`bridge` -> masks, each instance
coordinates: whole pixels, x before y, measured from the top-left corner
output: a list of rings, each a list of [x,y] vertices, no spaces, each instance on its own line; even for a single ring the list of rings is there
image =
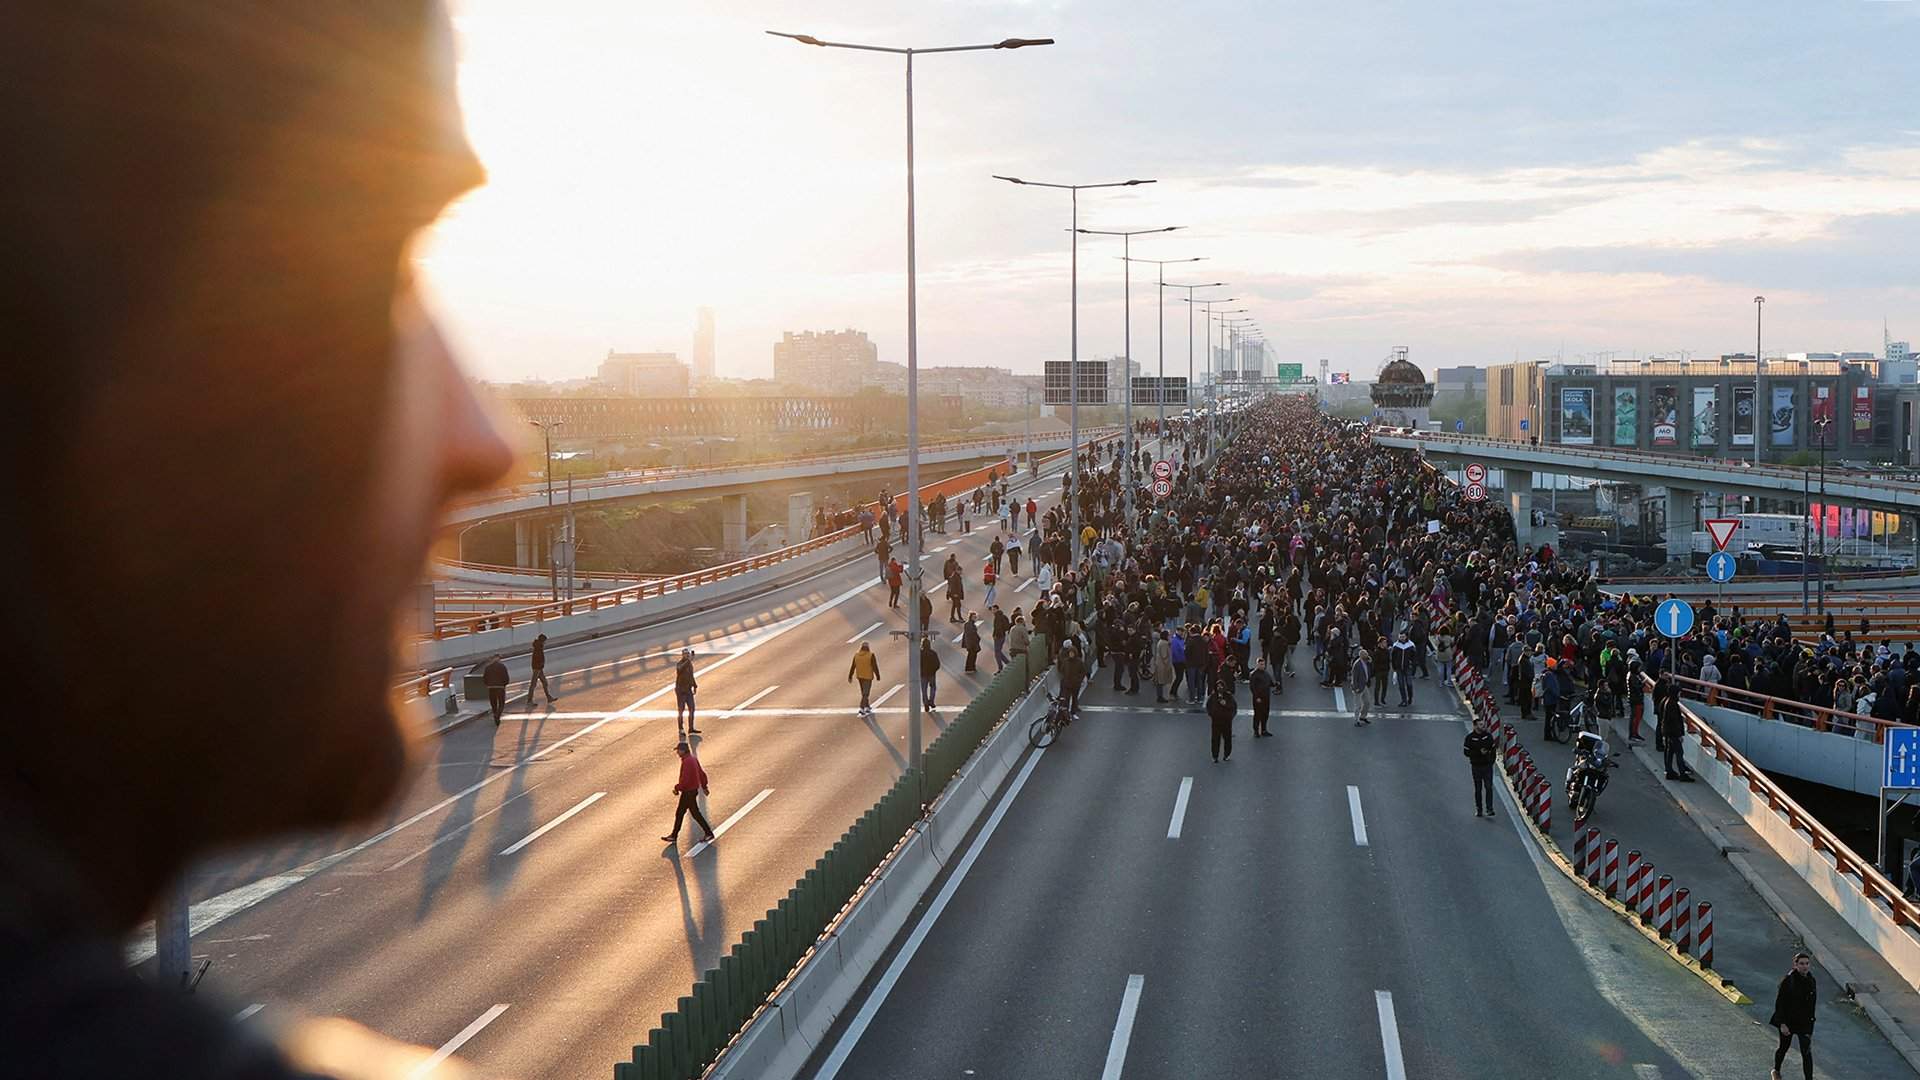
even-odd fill
[[[1493,486],[1504,488],[1522,543],[1534,543],[1531,516],[1533,505],[1531,473],[1586,476],[1610,482],[1651,485],[1651,493],[1664,493],[1669,507],[1693,505],[1690,497],[1704,492],[1801,502],[1808,481],[1809,469],[1716,460],[1647,452],[1549,444],[1542,445],[1473,435],[1380,429],[1372,434],[1376,445],[1415,450],[1453,469],[1474,462],[1523,479]],[[1920,484],[1868,478],[1836,467],[1825,474],[1825,501],[1911,515],[1920,513]],[[1691,514],[1669,514],[1667,529],[1668,556],[1690,550],[1694,525]]]

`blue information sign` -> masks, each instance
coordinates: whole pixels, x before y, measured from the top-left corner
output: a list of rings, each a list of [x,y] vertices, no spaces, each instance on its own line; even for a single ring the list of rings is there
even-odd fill
[[[1725,551],[1718,551],[1708,557],[1706,565],[1707,574],[1710,580],[1717,583],[1724,583],[1735,578],[1736,559]]]
[[[1524,418],[1519,421],[1519,429],[1524,432],[1529,430],[1529,420]]]
[[[1885,761],[1883,773],[1883,787],[1889,789],[1920,789],[1920,728],[1906,727],[1886,727],[1885,732]]]
[[[1664,635],[1674,638],[1682,637],[1691,631],[1695,622],[1695,612],[1689,603],[1676,598],[1663,601],[1657,606],[1655,614],[1656,629]]]
[[[1464,433],[1464,419],[1456,419],[1455,424],[1455,429],[1456,433]]]

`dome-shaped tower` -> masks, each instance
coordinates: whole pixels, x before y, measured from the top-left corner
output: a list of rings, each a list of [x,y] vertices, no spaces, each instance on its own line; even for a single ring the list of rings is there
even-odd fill
[[[1398,345],[1378,376],[1371,390],[1371,397],[1377,411],[1377,422],[1389,426],[1426,427],[1435,390],[1434,384],[1427,381],[1423,372],[1407,358],[1409,349]]]

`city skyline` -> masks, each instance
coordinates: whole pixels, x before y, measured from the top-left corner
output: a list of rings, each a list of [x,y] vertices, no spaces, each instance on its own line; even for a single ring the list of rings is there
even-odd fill
[[[1200,34],[1207,10],[981,3],[953,13],[850,2],[798,30],[916,43],[987,25],[1060,39],[1055,49],[1008,55],[989,69],[928,61],[920,75],[921,362],[1032,371],[1067,354],[1067,257],[1062,214],[996,189],[991,171],[1154,177],[1158,184],[1086,200],[1082,222],[1098,229],[1171,221],[1187,228],[1137,245],[1143,257],[1207,256],[1202,280],[1224,280],[1261,321],[1277,358],[1367,374],[1393,343],[1412,343],[1425,366],[1484,365],[1559,353],[1729,352],[1751,347],[1752,295],[1767,294],[1767,350],[1880,349],[1882,318],[1910,340],[1920,298],[1900,259],[1920,233],[1920,136],[1904,113],[1900,53],[1880,46],[1917,22],[1911,5],[1857,5],[1808,15],[1783,4],[1743,10],[1740,51],[1724,49],[1724,12],[1633,7],[1564,17],[1513,6],[1447,14],[1399,4],[1335,14],[1304,8],[1244,14],[1245,35]],[[489,379],[578,377],[609,349],[661,347],[691,358],[690,312],[711,305],[726,326],[715,356],[719,376],[766,377],[781,330],[861,326],[886,358],[904,360],[901,134],[891,68],[855,62],[826,72],[759,33],[790,18],[777,4],[656,15],[583,2],[580,17],[548,21],[491,0],[455,3],[467,123],[492,178],[423,241],[423,280],[475,375]],[[1121,352],[1119,247],[1087,238],[1081,249],[1081,355]],[[1133,283],[1134,358],[1157,362],[1154,286]],[[1168,369],[1184,358],[1185,305],[1168,305]],[[1246,41],[1271,42],[1270,64],[1239,67],[1227,62]],[[1115,130],[1088,131],[1070,118],[1100,101]],[[1507,63],[1478,60],[1476,43],[1498,33]],[[1085,76],[1095,58],[1101,71],[1153,70],[1153,80]],[[1209,94],[1167,96],[1163,86],[1212,84]],[[695,69],[718,62],[732,77],[701,80]],[[1827,84],[1832,70],[1847,71],[1845,96]]]

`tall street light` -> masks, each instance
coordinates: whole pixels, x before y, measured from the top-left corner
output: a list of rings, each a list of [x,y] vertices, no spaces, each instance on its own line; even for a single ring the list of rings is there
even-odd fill
[[[1010,38],[991,44],[916,49],[827,41],[808,35],[766,31],[774,36],[787,38],[809,46],[884,53],[905,57],[907,330],[908,512],[907,518],[909,604],[906,635],[909,696],[907,719],[909,751],[906,771],[923,778],[922,759],[919,607],[922,593],[917,403],[917,289],[915,223],[915,180],[913,138],[913,61],[914,55],[1018,48],[1053,44],[1053,39]],[[923,782],[920,803],[926,805]]]
[[[1226,356],[1232,360],[1236,377],[1234,381],[1237,388],[1242,370],[1240,351],[1242,330],[1258,329],[1257,321],[1250,317],[1243,319],[1223,319],[1221,323],[1223,331],[1223,344]],[[1229,397],[1231,401],[1232,393],[1230,389]]]
[[[544,457],[545,463],[544,469],[547,507],[551,515],[554,508],[554,496],[552,480],[552,440],[553,430],[564,425],[563,421],[558,419],[536,420],[529,420],[529,423],[542,431],[545,451]],[[548,555],[551,599],[556,602],[559,600],[559,588],[556,568],[550,549]],[[550,537],[552,528],[551,520],[546,525]]]
[[[1196,388],[1194,346],[1194,331],[1193,314],[1195,306],[1207,302],[1195,300],[1193,294],[1196,289],[1219,287],[1224,287],[1224,282],[1189,284],[1167,283],[1166,288],[1185,289],[1188,293],[1182,301],[1188,305],[1189,319],[1189,365],[1187,385],[1187,405],[1190,414],[1196,400],[1195,394]],[[1236,298],[1227,298],[1216,302],[1231,302]]]
[[[1067,184],[1031,181],[1009,176],[994,174],[994,178],[1017,185],[1069,190],[1071,200],[1071,261],[1069,400],[1070,412],[1070,466],[1068,495],[1071,562],[1077,565],[1081,544],[1079,532],[1079,505],[1081,486],[1078,446],[1077,406],[1080,393],[1077,370],[1078,357],[1077,336],[1077,244],[1080,231],[1077,216],[1077,198],[1080,190],[1136,186],[1156,182],[1152,180],[1131,179],[1126,181],[1085,184]]]
[[[1189,297],[1183,301],[1189,305],[1189,393],[1191,399],[1196,386],[1196,375],[1192,351],[1194,341],[1191,315],[1193,307],[1197,306],[1203,309],[1203,327],[1208,335],[1209,351],[1209,370],[1212,363],[1212,305],[1236,302],[1238,297],[1216,298],[1205,300],[1194,300],[1190,294],[1193,287],[1189,287]],[[1209,431],[1213,422],[1209,417]]]
[[[1119,236],[1123,239],[1123,310],[1124,432],[1122,441],[1125,458],[1122,472],[1123,486],[1123,511],[1127,531],[1131,533],[1134,521],[1134,448],[1131,411],[1132,399],[1130,292],[1130,241],[1133,236],[1177,231],[1180,225],[1134,230],[1111,230],[1077,229],[1078,233],[1088,235]]]
[[[1757,296],[1753,299],[1756,307],[1756,339],[1754,383],[1755,391],[1753,412],[1754,444],[1754,465],[1758,466],[1761,462],[1762,431],[1759,419],[1762,410],[1761,387],[1762,356],[1761,347],[1761,318],[1765,297]]]
[[[1164,293],[1168,285],[1164,278],[1164,267],[1168,265],[1204,261],[1206,257],[1188,257],[1190,258],[1164,260],[1134,259],[1129,260],[1155,265],[1157,270],[1158,352],[1160,391],[1158,395],[1158,410],[1156,434],[1165,448],[1165,404]],[[1209,283],[1216,286],[1221,283]]]
[[[1208,354],[1209,391],[1208,396],[1208,452],[1210,457],[1217,453],[1217,357],[1214,334],[1215,327],[1227,316],[1245,313],[1249,309],[1227,309],[1219,311],[1213,310],[1209,302],[1205,318],[1209,349]]]

